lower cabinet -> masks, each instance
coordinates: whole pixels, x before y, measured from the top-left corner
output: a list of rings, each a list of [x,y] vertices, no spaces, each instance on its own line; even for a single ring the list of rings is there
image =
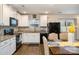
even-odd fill
[[[0,43],[0,55],[9,55],[13,54],[16,50],[16,42],[15,37],[12,38],[7,40]]]
[[[1,47],[0,48],[0,55],[9,55],[10,53],[10,46],[9,45],[5,45]]]
[[[11,48],[10,51],[11,53],[9,54],[13,54],[16,50],[16,38],[14,37],[15,38],[11,38],[11,42],[10,47]]]
[[[29,44],[27,43],[32,44],[39,44],[40,42],[40,33],[23,33],[22,36],[22,43],[26,43]]]

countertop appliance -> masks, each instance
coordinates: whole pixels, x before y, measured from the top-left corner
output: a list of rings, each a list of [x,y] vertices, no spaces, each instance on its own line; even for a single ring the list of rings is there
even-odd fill
[[[14,29],[9,28],[5,28],[4,31],[4,35],[14,35]]]
[[[48,24],[48,33],[57,33],[58,35],[58,39],[60,39],[60,35],[59,37],[60,31],[60,22],[51,22],[49,23]]]
[[[18,26],[18,20],[14,18],[10,17],[10,26],[14,27]]]
[[[22,40],[22,34],[21,33],[17,33],[16,36],[16,49],[17,49],[21,46],[22,42],[21,38]]]

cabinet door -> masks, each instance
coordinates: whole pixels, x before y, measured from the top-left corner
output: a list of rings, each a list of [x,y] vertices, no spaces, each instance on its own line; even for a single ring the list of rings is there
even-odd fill
[[[23,33],[22,36],[22,43],[31,43],[33,41],[34,37],[34,35],[30,33]]]
[[[22,22],[21,24],[22,21],[22,18],[20,14],[18,13],[17,12],[17,16],[16,16],[18,20],[18,26],[21,26]]]
[[[35,33],[34,37],[35,43],[40,43],[40,33]]]
[[[31,40],[35,38],[34,37],[31,33],[24,33],[23,36],[23,43],[30,43],[34,40]]]
[[[13,54],[16,50],[16,42],[15,37],[13,38],[11,38],[10,49],[10,54]]]
[[[10,40],[5,40],[7,41],[1,42],[2,46],[0,48],[0,55],[9,55],[10,53]]]
[[[16,49],[16,42],[15,37],[10,39],[9,39],[0,43],[0,55],[10,55],[14,53]]]
[[[10,45],[5,46],[1,47],[0,48],[0,55],[9,55],[10,53],[9,54],[10,49]]]
[[[33,43],[35,38],[34,37],[34,33],[28,33],[28,41],[26,42],[31,43]]]
[[[11,17],[16,18],[16,11],[12,9],[12,7],[4,4],[3,7],[3,23],[5,26],[9,26],[10,21],[9,18]]]
[[[23,15],[22,18],[21,22],[21,26],[29,26],[29,20],[28,15]]]
[[[47,15],[40,15],[40,26],[47,26]]]
[[[9,22],[10,12],[11,12],[7,5],[3,5],[3,24],[7,26],[9,26]]]
[[[34,43],[35,44],[40,42],[40,34],[38,33],[25,33],[21,36],[23,37],[22,41],[23,43],[27,43],[31,44]]]
[[[22,43],[23,43],[27,42],[27,38],[28,40],[29,38],[27,33],[23,33],[22,36]]]
[[[0,26],[4,25],[3,24],[2,15],[2,4],[0,4]]]

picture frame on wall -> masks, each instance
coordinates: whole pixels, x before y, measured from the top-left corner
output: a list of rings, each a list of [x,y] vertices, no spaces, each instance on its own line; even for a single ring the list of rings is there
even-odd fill
[[[66,20],[66,26],[70,26],[73,22],[74,25],[74,20],[73,19],[71,20]]]

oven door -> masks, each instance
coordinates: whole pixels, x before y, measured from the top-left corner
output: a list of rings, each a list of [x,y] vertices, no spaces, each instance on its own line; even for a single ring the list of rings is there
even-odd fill
[[[20,38],[20,35],[16,36],[16,48],[18,49],[21,45],[22,42]]]

